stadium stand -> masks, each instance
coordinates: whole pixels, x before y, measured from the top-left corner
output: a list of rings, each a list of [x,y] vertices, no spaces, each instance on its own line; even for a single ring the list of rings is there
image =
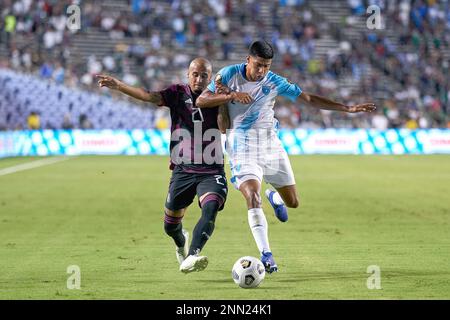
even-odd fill
[[[0,70],[0,113],[5,116],[0,119],[0,129],[28,129],[24,125],[28,116],[33,113],[39,115],[40,121],[40,128],[51,129],[69,129],[73,128],[88,129],[97,128],[120,129],[149,128],[155,121],[155,112],[148,108],[144,109],[123,101],[114,101],[112,98],[73,88],[68,88],[62,85],[40,80],[33,75],[19,74],[9,70]],[[29,129],[39,129],[34,126]]]
[[[317,1],[295,0],[265,1],[247,0],[198,0],[184,1],[140,0],[80,1],[82,29],[74,33],[65,28],[67,18],[66,7],[77,1],[6,1],[1,7],[0,67],[32,75],[38,80],[31,80],[30,75],[17,75],[17,79],[9,72],[3,71],[0,81],[5,82],[5,76],[18,86],[24,77],[34,84],[40,82],[47,88],[55,89],[46,100],[54,103],[59,91],[67,90],[68,100],[75,101],[79,95],[86,96],[87,105],[62,104],[56,117],[52,107],[21,106],[20,113],[2,97],[2,113],[11,114],[1,129],[14,129],[26,125],[27,112],[36,111],[40,113],[42,126],[60,128],[65,117],[78,125],[79,115],[84,114],[91,120],[93,128],[150,128],[167,115],[150,109],[143,110],[141,104],[97,87],[92,75],[101,72],[115,75],[131,85],[140,85],[152,90],[161,89],[169,83],[185,81],[186,66],[192,57],[202,55],[212,60],[215,71],[226,64],[242,62],[246,55],[246,48],[253,39],[264,37],[275,45],[277,55],[272,69],[286,76],[290,81],[299,83],[304,90],[314,92],[347,103],[358,103],[372,98],[380,106],[376,115],[352,115],[301,108],[287,101],[280,100],[275,110],[282,127],[323,128],[328,127],[351,128],[411,128],[448,127],[450,103],[449,65],[450,53],[450,6],[448,1],[380,0]],[[385,25],[383,30],[370,30],[366,24],[367,17],[366,8],[374,3],[380,7]],[[94,107],[101,100],[104,106],[98,109]],[[137,111],[145,114],[136,121]],[[40,99],[30,99],[31,104]],[[74,88],[89,92],[81,93]]]

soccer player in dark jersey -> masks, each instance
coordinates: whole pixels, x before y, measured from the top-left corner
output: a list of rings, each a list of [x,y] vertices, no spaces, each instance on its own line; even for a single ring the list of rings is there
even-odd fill
[[[215,226],[215,221],[218,211],[222,210],[227,196],[227,183],[224,170],[221,137],[218,124],[219,108],[196,109],[196,99],[206,87],[211,79],[212,69],[211,63],[203,58],[196,58],[190,64],[188,72],[189,84],[174,84],[159,92],[150,92],[144,89],[129,86],[111,76],[103,75],[97,75],[99,86],[117,90],[134,98],[160,106],[169,107],[171,116],[170,169],[173,170],[165,205],[164,229],[167,234],[172,237],[176,245],[176,255],[180,265],[180,271],[185,273],[204,270],[208,263],[208,258],[199,254],[212,234]],[[192,203],[196,195],[202,212],[201,216],[193,231],[193,237],[190,247],[188,243],[189,233],[182,228],[182,220],[186,212],[187,207]]]

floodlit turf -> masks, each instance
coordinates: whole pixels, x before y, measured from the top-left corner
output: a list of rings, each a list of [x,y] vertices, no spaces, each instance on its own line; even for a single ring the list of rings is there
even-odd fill
[[[280,270],[277,274],[268,275],[259,288],[247,290],[238,288],[231,279],[231,268],[236,259],[245,255],[259,256],[247,222],[247,212],[242,196],[231,187],[225,210],[219,214],[214,234],[203,252],[211,259],[206,271],[186,275],[179,272],[172,241],[163,231],[163,206],[170,174],[167,157],[78,157],[62,162],[0,177],[0,299],[432,299],[450,299],[450,156],[301,156],[291,158],[301,197],[301,208],[289,211],[289,222],[283,223],[277,221],[264,198],[264,208],[268,218],[271,246]],[[368,290],[367,285],[367,268],[372,265],[380,266],[382,290]],[[81,269],[81,290],[67,290],[67,268],[75,264]],[[185,227],[191,232],[199,216],[199,207],[194,203],[190,208],[184,221]],[[36,159],[0,159],[0,169]]]

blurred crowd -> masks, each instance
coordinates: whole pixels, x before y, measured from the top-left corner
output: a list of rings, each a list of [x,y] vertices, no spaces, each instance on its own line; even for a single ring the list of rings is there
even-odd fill
[[[319,128],[334,127],[357,128],[425,128],[450,126],[448,115],[450,110],[449,57],[443,54],[450,51],[450,13],[448,1],[396,0],[348,0],[341,5],[348,7],[349,16],[343,17],[344,27],[351,27],[358,17],[365,17],[368,5],[376,4],[381,8],[386,22],[385,30],[394,30],[392,38],[388,33],[366,29],[357,43],[350,41],[342,30],[338,30],[310,8],[307,0],[192,0],[188,1],[176,0],[61,0],[2,0],[0,10],[0,66],[35,75],[58,84],[111,96],[118,99],[128,99],[122,95],[97,87],[94,75],[100,73],[112,74],[130,85],[142,86],[150,90],[159,90],[171,83],[186,81],[186,69],[191,58],[200,55],[213,60],[216,72],[220,66],[244,61],[248,45],[256,38],[264,38],[273,43],[276,53],[272,69],[308,91],[348,104],[375,101],[380,108],[375,115],[354,115],[313,109],[280,99],[275,107],[275,114],[284,128]],[[81,29],[75,32],[65,27],[70,16],[65,10],[73,3],[81,7]],[[332,37],[339,45],[322,56],[317,53],[318,41],[325,36]],[[167,113],[159,112],[159,127],[169,126]],[[87,41],[92,34],[103,35],[101,44]],[[85,41],[85,46],[98,46],[99,50],[87,51],[82,45]]]
[[[364,16],[366,6],[374,4],[379,6],[384,15],[383,20],[384,28],[394,32],[378,33],[369,31],[362,34],[360,40],[367,49],[366,53],[370,58],[372,63],[398,84],[395,90],[387,90],[392,98],[386,100],[386,115],[390,123],[394,126],[405,126],[412,129],[420,127],[448,127],[450,107],[450,4],[448,0],[439,1],[435,0],[400,1],[373,0],[365,2],[361,0],[348,0],[353,14],[357,16]],[[352,26],[351,18],[346,21]]]

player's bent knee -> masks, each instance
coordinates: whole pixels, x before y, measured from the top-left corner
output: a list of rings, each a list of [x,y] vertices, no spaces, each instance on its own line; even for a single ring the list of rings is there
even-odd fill
[[[300,200],[296,197],[294,197],[290,199],[289,200],[286,204],[287,207],[292,208],[298,208],[300,204],[299,201]]]
[[[298,208],[299,206],[299,201],[296,199],[287,207],[292,208]]]
[[[262,205],[261,195],[257,191],[253,191],[251,192],[250,192],[246,198],[247,198],[247,202],[250,207],[253,208],[260,208]]]
[[[217,210],[223,206],[224,200],[221,196],[215,193],[209,193],[200,199],[200,204],[203,209],[206,205],[210,206],[215,205],[213,206],[217,206]]]
[[[255,183],[254,181],[246,181],[242,186],[241,184],[240,190],[246,200],[248,208],[259,208],[262,206],[262,202],[260,192],[260,187],[259,183]]]

